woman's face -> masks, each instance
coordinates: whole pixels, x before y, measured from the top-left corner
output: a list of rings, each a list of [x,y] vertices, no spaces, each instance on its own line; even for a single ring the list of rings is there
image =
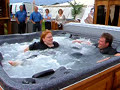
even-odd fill
[[[43,42],[49,45],[53,44],[53,37],[51,33],[48,33],[45,37],[44,39],[43,37]]]
[[[47,10],[44,11],[47,13],[49,13],[49,11]]]
[[[62,14],[62,12],[63,11],[59,10],[59,14]]]

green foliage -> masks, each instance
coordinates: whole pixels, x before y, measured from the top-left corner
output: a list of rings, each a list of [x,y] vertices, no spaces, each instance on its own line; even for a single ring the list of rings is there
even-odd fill
[[[74,19],[75,19],[77,15],[81,13],[82,7],[84,7],[84,5],[82,4],[77,4],[75,0],[74,1],[74,3],[70,2],[68,2],[72,8],[72,15]]]
[[[4,23],[4,34],[7,35],[8,33],[7,27],[7,23]]]
[[[42,24],[42,31],[46,30],[45,29],[45,21],[43,21]]]

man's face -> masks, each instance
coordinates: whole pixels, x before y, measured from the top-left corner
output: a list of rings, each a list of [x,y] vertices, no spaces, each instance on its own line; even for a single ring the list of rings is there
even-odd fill
[[[44,43],[48,44],[49,45],[53,44],[53,37],[51,33],[49,33],[44,37],[46,38],[43,38]]]
[[[38,12],[38,7],[35,6],[34,9],[35,12]]]
[[[107,48],[109,45],[109,43],[106,43],[106,39],[104,37],[100,37],[99,41],[98,42],[98,48],[101,49]]]
[[[21,4],[20,9],[20,11],[23,11],[23,6]]]

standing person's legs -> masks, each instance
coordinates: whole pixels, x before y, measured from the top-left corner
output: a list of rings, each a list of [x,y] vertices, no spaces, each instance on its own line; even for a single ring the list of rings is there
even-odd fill
[[[33,24],[33,32],[36,32],[36,24]]]
[[[45,21],[45,29],[48,29],[47,25],[48,27],[48,25],[47,21],[46,23]]]
[[[61,30],[63,30],[63,24],[61,24]]]
[[[45,22],[45,29],[51,30],[51,22]]]
[[[37,24],[38,31],[41,31],[41,25],[42,24],[38,23]]]
[[[19,24],[18,25],[18,33],[21,34],[21,25],[22,27],[21,23]]]
[[[21,33],[25,33],[26,26],[25,22],[22,22],[21,25]]]
[[[22,24],[22,33],[25,33],[26,27],[26,23],[24,21]]]
[[[51,22],[48,22],[48,30],[51,30]]]
[[[58,24],[58,28],[59,30],[63,30],[63,26],[60,22],[60,24]]]

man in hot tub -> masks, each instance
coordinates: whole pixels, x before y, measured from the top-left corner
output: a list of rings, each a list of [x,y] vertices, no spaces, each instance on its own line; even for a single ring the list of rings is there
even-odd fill
[[[120,55],[119,51],[118,53],[117,50],[112,47],[113,37],[111,34],[107,33],[103,33],[99,39],[98,43],[94,45],[98,48],[99,48],[100,53],[108,55],[120,56]],[[107,57],[107,58],[97,61],[97,63],[99,63],[107,60],[111,58],[112,57]],[[74,42],[82,43],[83,42],[87,44],[92,44],[89,42],[87,42],[76,40],[72,42]]]
[[[95,45],[99,48],[99,51],[103,54],[112,55],[116,56],[120,56],[120,55],[119,51],[118,53],[117,50],[112,47],[113,37],[111,34],[107,33],[103,33],[100,38],[98,42],[99,43]],[[97,61],[97,63],[99,63],[107,60],[111,58],[112,57],[107,57],[107,58]]]
[[[99,48],[100,53],[108,55],[120,56],[120,53],[116,52],[118,51],[112,47],[113,37],[111,34],[107,33],[103,33],[99,39],[98,43],[94,45],[98,48]],[[107,58],[97,61],[97,63],[99,63],[107,60],[111,58],[112,57],[107,57]],[[83,42],[87,44],[92,44],[89,42],[87,42],[76,40],[72,42],[74,42],[82,43]]]
[[[59,47],[59,44],[57,42],[53,41],[53,39],[52,32],[48,30],[42,32],[40,42],[36,42],[30,45],[29,44],[29,48],[28,46],[24,51],[25,52],[29,50],[39,50],[52,49]],[[12,65],[12,66],[16,66],[23,63],[23,61],[9,61],[8,63]]]
[[[103,33],[99,39],[98,43],[94,45],[98,48],[99,48],[100,53],[110,55],[114,55],[118,53],[119,52],[115,51],[117,50],[112,47],[113,37],[111,34],[107,33]],[[84,43],[83,42],[87,44],[92,44],[89,42],[87,42],[76,40],[72,42]]]

